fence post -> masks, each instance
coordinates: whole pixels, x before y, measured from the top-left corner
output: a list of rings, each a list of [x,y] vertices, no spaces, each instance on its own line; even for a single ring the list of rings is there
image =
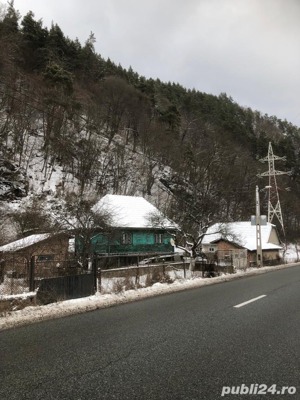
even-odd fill
[[[102,271],[100,266],[98,274],[98,289],[101,294],[102,279]]]
[[[94,290],[96,294],[97,291],[97,258],[94,256],[92,264],[93,275],[94,279]]]
[[[139,266],[137,266],[136,273],[135,285],[137,286],[139,283],[139,274],[140,276]]]
[[[33,255],[30,260],[29,271],[29,291],[31,292],[35,290],[35,284],[34,280],[35,274],[35,258]]]
[[[185,261],[183,258],[183,265],[184,275],[184,279],[186,279],[186,270]]]

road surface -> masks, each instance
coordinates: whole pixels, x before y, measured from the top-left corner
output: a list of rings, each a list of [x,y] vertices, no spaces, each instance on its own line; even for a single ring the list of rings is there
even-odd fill
[[[132,303],[0,332],[0,400],[22,399],[88,400],[117,399],[207,400],[226,398],[241,399],[300,399],[300,266],[177,293],[161,296]],[[227,394],[234,387],[243,387],[243,391],[264,392],[267,394]],[[284,386],[285,394],[279,394]]]

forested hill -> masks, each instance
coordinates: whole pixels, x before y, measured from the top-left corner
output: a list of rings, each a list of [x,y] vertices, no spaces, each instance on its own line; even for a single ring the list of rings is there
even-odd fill
[[[271,141],[275,155],[286,156],[287,160],[276,165],[280,170],[292,170],[291,176],[277,177],[280,188],[290,187],[290,191],[280,191],[287,235],[291,240],[300,236],[300,129],[288,122],[241,106],[225,93],[215,96],[194,90],[187,90],[178,83],[162,82],[158,79],[147,79],[131,69],[126,70],[109,59],[105,60],[94,49],[95,38],[92,33],[84,44],[66,37],[58,25],[53,23],[49,30],[30,11],[22,20],[11,3],[0,17],[0,198],[4,214],[6,201],[20,199],[19,206],[24,207],[24,199],[31,197],[32,212],[37,211],[36,202],[50,193],[56,198],[68,196],[70,189],[75,190],[80,198],[92,192],[99,197],[107,193],[142,195],[163,209],[168,215],[192,230],[200,220],[234,220],[249,219],[254,212],[255,185],[262,187],[268,184],[266,179],[258,180],[257,174],[267,170],[267,164],[260,163],[259,159],[266,156]],[[47,190],[37,192],[33,174],[39,170],[41,178],[40,187]],[[46,184],[58,174],[60,181],[53,187]],[[76,188],[69,184],[76,181]]]

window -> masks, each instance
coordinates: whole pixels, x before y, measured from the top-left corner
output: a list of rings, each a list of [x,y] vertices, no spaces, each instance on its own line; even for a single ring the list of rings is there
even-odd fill
[[[44,254],[46,255],[38,255],[37,257],[37,261],[43,262],[44,261],[53,261],[54,259],[54,255],[48,255]]]
[[[155,234],[155,243],[158,244],[162,244],[163,242],[163,234],[161,233],[157,233],[159,234]]]
[[[121,240],[121,244],[129,245],[132,244],[132,234],[129,232],[123,232],[122,235]]]

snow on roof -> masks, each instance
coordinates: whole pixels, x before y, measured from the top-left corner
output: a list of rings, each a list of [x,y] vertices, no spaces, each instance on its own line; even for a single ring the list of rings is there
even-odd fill
[[[34,244],[44,240],[48,238],[50,236],[49,232],[44,234],[35,234],[15,241],[7,244],[0,247],[0,252],[10,252],[15,251],[26,248]]]
[[[208,244],[214,242],[223,238],[236,243],[247,249],[251,251],[256,250],[256,225],[251,225],[251,221],[245,221],[243,222],[235,222],[223,224],[218,223],[213,225],[209,227],[204,238],[202,242],[204,244]],[[277,250],[282,248],[282,246],[273,243],[269,243],[270,238],[272,229],[276,226],[268,222],[267,225],[261,225],[261,229],[262,247],[263,250]],[[225,230],[225,234],[219,231],[224,231]]]
[[[177,225],[166,217],[154,206],[142,197],[118,195],[112,195],[108,194],[101,199],[99,201],[94,207],[94,211],[103,210],[110,213],[112,220],[111,225],[117,227],[144,228],[151,228],[156,227],[163,228],[176,229]],[[154,224],[150,218],[154,216],[158,224]]]

